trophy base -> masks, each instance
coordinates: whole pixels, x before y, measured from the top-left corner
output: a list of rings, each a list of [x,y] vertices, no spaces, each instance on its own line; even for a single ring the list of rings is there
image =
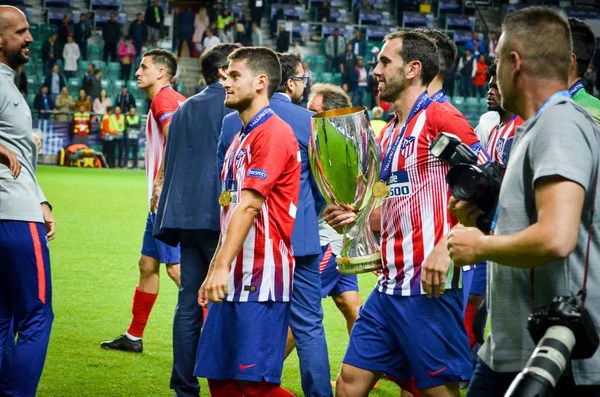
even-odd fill
[[[375,252],[375,253],[363,256],[355,257],[342,257],[340,256],[336,257],[337,271],[342,274],[357,274],[371,272],[377,270],[382,269],[381,258],[381,252]]]

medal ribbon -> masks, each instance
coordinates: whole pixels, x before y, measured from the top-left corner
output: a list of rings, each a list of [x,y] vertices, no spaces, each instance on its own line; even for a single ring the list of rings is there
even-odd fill
[[[431,96],[431,100],[435,102],[441,103],[445,103],[448,102],[448,98],[447,97],[444,89],[441,89]]]
[[[574,85],[569,88],[569,93],[571,96],[572,97],[577,94],[577,92],[584,88],[584,85],[581,80],[578,80]]]
[[[252,131],[267,121],[272,116],[275,114],[270,106],[266,106],[251,119],[246,126],[241,129],[236,139],[228,160],[227,163],[225,190],[231,189],[232,183],[235,179],[234,177],[233,164],[239,148]]]
[[[397,116],[393,123],[386,132],[390,134],[390,139],[387,146],[385,155],[380,172],[380,181],[385,182],[391,174],[391,166],[394,155],[404,135],[408,125],[414,116],[422,110],[428,107],[432,100],[427,96],[427,92],[425,90],[419,97],[412,108],[407,119],[396,138],[390,146],[390,142],[392,141],[393,132],[398,119]]]

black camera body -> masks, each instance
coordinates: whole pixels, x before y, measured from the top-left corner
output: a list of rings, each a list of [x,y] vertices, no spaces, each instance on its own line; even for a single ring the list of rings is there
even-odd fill
[[[550,305],[535,310],[528,318],[528,330],[537,347],[530,357],[524,369],[517,376],[510,386],[504,397],[552,397],[563,373],[572,359],[586,359],[593,356],[599,346],[599,338],[595,327],[588,312],[580,308],[578,299],[573,296],[559,296],[554,298]]]
[[[503,175],[503,170],[500,165],[494,162],[489,162],[482,165],[477,164],[478,155],[456,136],[448,133],[441,133],[433,141],[430,148],[432,155],[448,163],[451,167],[446,176],[446,181],[450,187],[452,196],[459,200],[473,202],[484,214],[477,219],[477,227],[487,234],[490,230],[494,216]]]
[[[537,345],[548,329],[553,326],[563,326],[569,328],[573,333],[575,337],[576,343],[570,355],[570,359],[586,359],[592,357],[596,351],[600,343],[599,337],[595,326],[587,310],[580,311],[579,300],[573,296],[560,296],[554,298],[551,304],[537,309],[528,317],[528,330],[533,340]]]

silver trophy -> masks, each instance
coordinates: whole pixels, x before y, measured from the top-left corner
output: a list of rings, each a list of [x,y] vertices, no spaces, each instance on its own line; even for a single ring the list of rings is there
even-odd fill
[[[381,269],[381,255],[379,243],[371,230],[369,220],[370,214],[382,198],[387,195],[387,186],[379,180],[381,157],[379,142],[370,126],[368,114],[365,107],[353,107],[322,112],[312,116],[312,130],[309,151],[309,158],[312,172],[320,191],[327,203],[350,208],[356,213],[357,217],[353,223],[344,227],[343,234],[343,249],[336,259],[339,272],[345,274],[356,274]]]

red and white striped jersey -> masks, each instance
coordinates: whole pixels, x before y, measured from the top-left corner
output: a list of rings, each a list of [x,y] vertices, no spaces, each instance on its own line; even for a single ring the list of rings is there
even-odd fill
[[[166,138],[162,130],[165,125],[170,122],[173,115],[180,105],[187,99],[169,86],[164,86],[156,95],[153,99],[148,114],[146,126],[146,153],[145,160],[149,200],[151,200],[153,191],[153,185],[158,173],[163,158],[163,154],[166,143]]]
[[[522,125],[524,121],[521,117],[515,115],[504,124],[498,124],[492,128],[488,140],[487,147],[487,151],[490,155],[493,161],[505,166],[507,165],[509,156],[517,127]]]
[[[447,211],[450,191],[445,179],[449,167],[447,163],[434,157],[429,150],[431,143],[442,132],[452,133],[461,139],[463,143],[477,150],[478,140],[472,128],[461,114],[443,104],[432,102],[429,106],[415,115],[408,124],[402,141],[398,146],[392,162],[391,175],[386,182],[390,190],[381,207],[381,242],[383,270],[378,282],[378,290],[382,293],[407,296],[424,294],[421,283],[421,266],[436,245],[458,221]],[[395,139],[401,128],[386,128],[381,144],[383,158],[391,140]],[[460,284],[460,272],[455,270],[446,288],[458,288]]]
[[[231,204],[221,209],[221,244],[225,244],[228,225],[244,189],[251,189],[261,194],[265,199],[261,211],[256,216],[249,232],[237,257],[231,264],[228,283],[228,294],[225,300],[238,302],[263,301],[287,302],[291,300],[293,274],[295,265],[291,239],[298,202],[300,183],[300,155],[298,143],[290,126],[274,114],[245,136],[238,135],[227,150],[221,175],[224,187],[232,193]],[[233,183],[227,181],[233,179]]]

